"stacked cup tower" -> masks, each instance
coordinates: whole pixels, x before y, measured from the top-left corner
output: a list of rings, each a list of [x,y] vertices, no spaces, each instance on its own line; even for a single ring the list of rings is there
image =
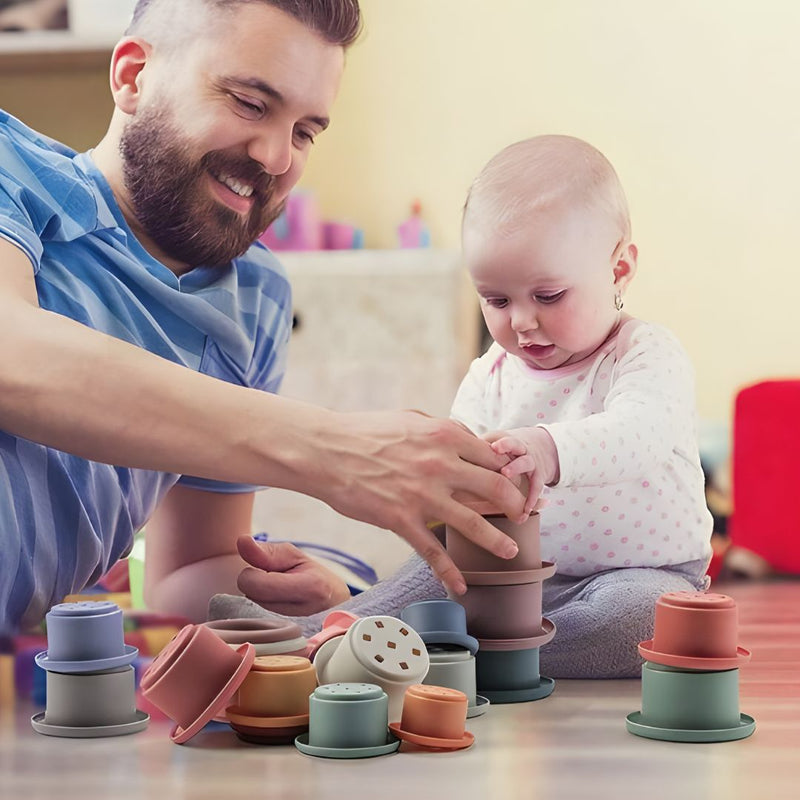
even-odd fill
[[[48,649],[36,655],[35,663],[46,671],[46,710],[31,717],[32,726],[39,734],[71,738],[92,738],[124,735],[139,732],[147,726],[149,715],[136,709],[134,668],[132,664],[138,653],[138,649],[124,642],[122,610],[114,603],[107,600],[56,604],[46,615]]]
[[[554,690],[554,680],[539,674],[539,650],[555,636],[555,625],[542,615],[542,583],[555,573],[555,564],[542,561],[538,513],[533,513],[523,524],[516,524],[500,513],[487,513],[484,518],[517,543],[519,553],[512,559],[502,559],[477,546],[450,525],[445,528],[445,547],[464,577],[468,589],[463,596],[450,595],[465,608],[468,633],[478,639],[479,648],[476,654],[477,691],[493,703],[508,703],[532,701],[547,697]]]
[[[734,600],[726,595],[709,592],[673,592],[662,595],[656,603],[653,639],[639,643],[639,653],[645,660],[642,670],[642,710],[627,715],[626,728],[632,734],[657,740],[695,743],[731,741],[745,738],[754,732],[755,720],[739,711],[739,667],[750,659],[750,652],[737,644],[738,612]]]

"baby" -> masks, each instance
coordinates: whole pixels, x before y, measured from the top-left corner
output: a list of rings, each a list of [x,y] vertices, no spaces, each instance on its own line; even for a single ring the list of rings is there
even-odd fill
[[[693,374],[688,359],[675,337],[663,327],[641,321],[622,311],[624,294],[638,268],[626,199],[615,170],[598,150],[577,138],[550,135],[532,138],[507,147],[491,160],[472,185],[464,211],[462,235],[463,254],[493,343],[485,354],[473,362],[452,406],[452,416],[510,458],[503,473],[529,477],[528,510],[541,505],[542,558],[557,563],[557,574],[543,584],[543,611],[557,626],[556,638],[540,651],[542,673],[552,677],[592,678],[637,676],[641,665],[635,644],[651,637],[655,602],[663,592],[705,589],[712,521],[704,500],[704,482],[696,442]],[[395,614],[412,601],[445,597],[444,588],[416,555],[392,576],[342,606],[358,614]],[[326,612],[301,620],[307,634],[319,629]]]

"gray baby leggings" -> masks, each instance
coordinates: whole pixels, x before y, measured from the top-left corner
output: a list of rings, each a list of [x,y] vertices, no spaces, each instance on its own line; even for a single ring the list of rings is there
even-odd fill
[[[665,592],[706,589],[705,562],[691,562],[669,568],[628,568],[608,571],[584,578],[556,575],[543,583],[543,614],[556,625],[556,636],[540,652],[540,668],[543,675],[555,678],[612,678],[639,677],[642,662],[636,647],[638,642],[652,638],[655,602]],[[361,616],[378,615],[397,616],[405,606],[417,601],[446,598],[445,589],[419,555],[413,555],[394,574],[337,607]],[[245,617],[280,617],[245,598],[229,595],[216,595],[210,602],[209,619]],[[328,611],[306,617],[294,618],[307,637],[318,632]]]

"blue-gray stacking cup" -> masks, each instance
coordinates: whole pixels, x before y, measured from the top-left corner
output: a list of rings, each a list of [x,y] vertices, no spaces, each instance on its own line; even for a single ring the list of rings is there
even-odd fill
[[[50,662],[75,662],[98,661],[125,656],[126,650],[124,640],[122,610],[115,604],[109,601],[83,601],[72,603],[65,603],[54,606],[46,615],[48,649],[46,658]]]
[[[553,679],[539,675],[539,646],[513,650],[507,649],[487,650],[485,640],[482,648],[476,655],[476,677],[478,694],[495,704],[526,702],[542,699],[550,695],[554,689],[555,683]]]
[[[538,686],[540,679],[539,656],[539,647],[519,650],[500,650],[496,651],[480,650],[476,656],[476,678],[478,691],[483,694],[487,691],[512,691],[529,689]]]
[[[642,668],[642,706],[641,719],[644,724],[660,728],[691,730],[736,728],[740,723],[738,669],[703,672],[685,671],[647,662]]]
[[[407,606],[400,612],[400,619],[416,631],[426,645],[454,645],[467,649],[474,655],[478,648],[478,641],[467,633],[466,611],[462,605],[451,600],[430,600],[417,602]]]
[[[389,699],[385,691],[377,685],[365,683],[336,683],[318,686],[309,697],[309,723],[308,744],[316,748],[340,749],[381,747],[386,745],[388,733],[388,715]]]

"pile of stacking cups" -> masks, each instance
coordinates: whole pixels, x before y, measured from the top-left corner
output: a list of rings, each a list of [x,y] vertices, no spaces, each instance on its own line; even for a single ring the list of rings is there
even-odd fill
[[[224,711],[215,717],[217,721],[229,723],[241,740],[259,744],[278,744],[287,742],[308,729],[308,696],[318,683],[316,673],[307,656],[308,644],[298,624],[288,621],[262,619],[234,618],[203,623],[230,647],[235,649],[247,643],[253,645],[256,657],[246,677]]]
[[[423,684],[449,688],[463,692],[468,700],[467,719],[484,714],[489,706],[489,699],[477,694],[476,665],[476,656],[479,646],[477,639],[467,633],[466,613],[464,607],[451,600],[427,600],[407,605],[400,613],[400,619],[415,629],[427,647],[430,666]]]
[[[147,727],[149,715],[136,709],[134,662],[138,649],[124,642],[122,610],[114,603],[106,600],[65,603],[54,606],[46,615],[47,650],[36,655],[35,663],[46,671],[46,710],[33,716],[31,722],[35,731],[44,735],[77,738],[108,737],[135,733]]]
[[[723,594],[696,592],[674,592],[662,595],[656,603],[653,639],[639,644],[639,652],[645,660],[642,670],[642,710],[627,715],[626,724],[629,733],[652,739],[681,742],[717,742],[738,740],[751,735],[755,728],[755,720],[739,711],[739,667],[750,659],[750,652],[738,645],[738,611],[733,599]]]
[[[555,625],[542,616],[542,582],[555,573],[555,564],[541,561],[539,515],[535,512],[522,524],[515,524],[502,514],[486,513],[484,517],[518,544],[519,552],[513,559],[508,560],[497,557],[473,543],[452,527],[446,526],[446,550],[464,576],[468,588],[464,595],[450,597],[465,608],[467,632],[478,639],[479,647],[476,656],[477,692],[494,703],[508,703],[532,701],[547,697],[553,690],[555,681],[539,674],[539,649],[550,641],[555,633]]]
[[[369,616],[357,619],[350,624],[342,635],[331,638],[316,651],[313,661],[321,684],[346,683],[364,683],[378,685],[388,695],[388,722],[400,721],[404,696],[407,688],[423,680],[429,669],[429,659],[425,645],[418,633],[409,625],[396,618],[388,616]]]
[[[309,732],[296,738],[296,746],[305,754],[331,758],[360,758],[391,753],[398,749],[401,740],[421,747],[444,751],[469,747],[474,741],[473,735],[465,730],[468,705],[467,694],[457,689],[422,684],[431,666],[424,633],[420,634],[408,620],[385,616],[358,617],[334,610],[326,619],[322,631],[310,640],[312,658],[321,684],[311,696]],[[478,644],[464,635],[457,641]],[[429,612],[425,619],[435,626]]]

